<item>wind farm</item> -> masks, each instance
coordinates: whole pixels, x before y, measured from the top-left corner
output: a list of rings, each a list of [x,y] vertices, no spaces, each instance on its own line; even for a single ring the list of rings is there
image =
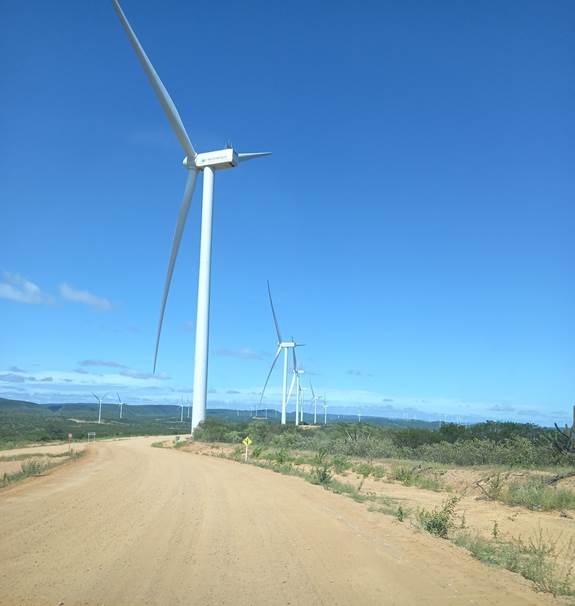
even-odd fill
[[[575,419],[572,334],[573,197],[570,90],[573,8],[562,2],[521,6],[372,3],[358,8],[346,3],[262,3],[111,0],[103,3],[11,4],[4,10],[3,38],[7,95],[1,107],[4,151],[0,195],[4,202],[0,296],[0,605],[310,605],[438,606],[446,604],[562,606],[575,599]]]

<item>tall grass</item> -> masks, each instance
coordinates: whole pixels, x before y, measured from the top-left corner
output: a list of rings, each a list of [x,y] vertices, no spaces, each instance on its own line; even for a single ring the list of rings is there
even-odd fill
[[[505,541],[489,539],[468,533],[462,533],[454,539],[455,544],[468,550],[473,557],[488,564],[499,566],[516,573],[533,582],[538,590],[562,596],[575,596],[575,586],[573,582],[573,564],[575,557],[574,543],[570,542],[563,547],[559,546],[556,540],[547,539],[540,530],[535,536],[526,541],[519,539],[511,541]]]
[[[501,493],[500,500],[505,503],[512,506],[522,506],[534,510],[539,510],[546,511],[568,509],[575,509],[575,492],[569,490],[546,484],[542,478],[538,477],[531,477],[523,480],[513,480]]]

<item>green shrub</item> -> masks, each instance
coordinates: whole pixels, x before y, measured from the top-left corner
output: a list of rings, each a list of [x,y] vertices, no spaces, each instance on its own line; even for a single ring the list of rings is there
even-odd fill
[[[443,504],[441,508],[430,511],[423,509],[418,511],[417,518],[422,528],[432,534],[441,538],[448,538],[448,533],[455,523],[455,507],[459,500],[459,497],[452,497]]]
[[[347,457],[340,455],[334,455],[331,462],[335,473],[339,474],[343,473],[351,467],[351,464]]]
[[[324,487],[329,485],[333,476],[331,469],[331,465],[328,458],[327,452],[323,449],[318,452],[313,461],[313,467],[311,473],[312,482],[324,486]]]
[[[393,480],[399,481],[406,485],[411,485],[413,480],[414,474],[414,468],[403,465],[393,465],[388,476]]]

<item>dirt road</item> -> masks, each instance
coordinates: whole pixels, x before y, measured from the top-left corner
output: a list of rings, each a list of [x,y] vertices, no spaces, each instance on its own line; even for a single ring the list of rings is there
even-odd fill
[[[95,444],[84,460],[0,493],[0,605],[107,605],[297,605],[512,605],[557,604],[551,597],[532,592],[529,584],[514,574],[484,566],[448,542],[423,535],[389,517],[366,511],[364,506],[294,478],[224,460],[149,446],[157,437]]]

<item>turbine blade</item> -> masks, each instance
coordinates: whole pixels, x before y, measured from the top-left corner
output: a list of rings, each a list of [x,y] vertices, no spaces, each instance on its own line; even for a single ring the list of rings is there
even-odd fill
[[[153,372],[155,373],[161,332],[166,304],[176,260],[186,221],[189,209],[194,192],[197,174],[197,170],[190,170],[184,193],[182,204],[179,213],[177,223],[173,240],[172,247],[164,288],[157,334],[154,358]]]
[[[311,384],[311,379],[310,382],[310,387],[312,394],[312,396],[315,400],[315,395],[312,383]]]
[[[292,379],[291,381],[289,390],[286,402],[286,407],[289,402],[291,398],[291,396],[293,389],[295,381],[297,374],[294,372],[292,375]]]
[[[279,344],[280,343],[282,342],[282,338],[280,332],[279,325],[275,311],[271,294],[271,291],[269,281],[267,281],[268,294],[275,326],[278,339]]]
[[[261,404],[264,396],[265,390],[269,381],[270,377],[272,373],[278,358],[281,352],[281,346],[278,348],[272,363],[269,371],[263,388],[262,391],[260,399],[260,404]]]
[[[187,156],[191,159],[196,158],[196,153],[186,131],[176,107],[141,45],[129,23],[118,1],[113,0],[113,4],[116,12],[125,30],[151,85],[154,90],[175,133]]]
[[[297,371],[298,367],[297,364],[297,360],[295,351],[295,347],[292,348],[293,363],[293,367],[294,371]],[[292,340],[293,342],[293,338],[292,336]]]
[[[99,402],[100,398],[94,393],[92,391],[92,394],[97,401]]]
[[[119,393],[117,393],[117,396],[119,404],[121,404],[121,399],[119,395]]]
[[[238,158],[240,163],[246,161],[263,157],[270,156],[272,152],[255,152],[251,153],[238,153]]]

